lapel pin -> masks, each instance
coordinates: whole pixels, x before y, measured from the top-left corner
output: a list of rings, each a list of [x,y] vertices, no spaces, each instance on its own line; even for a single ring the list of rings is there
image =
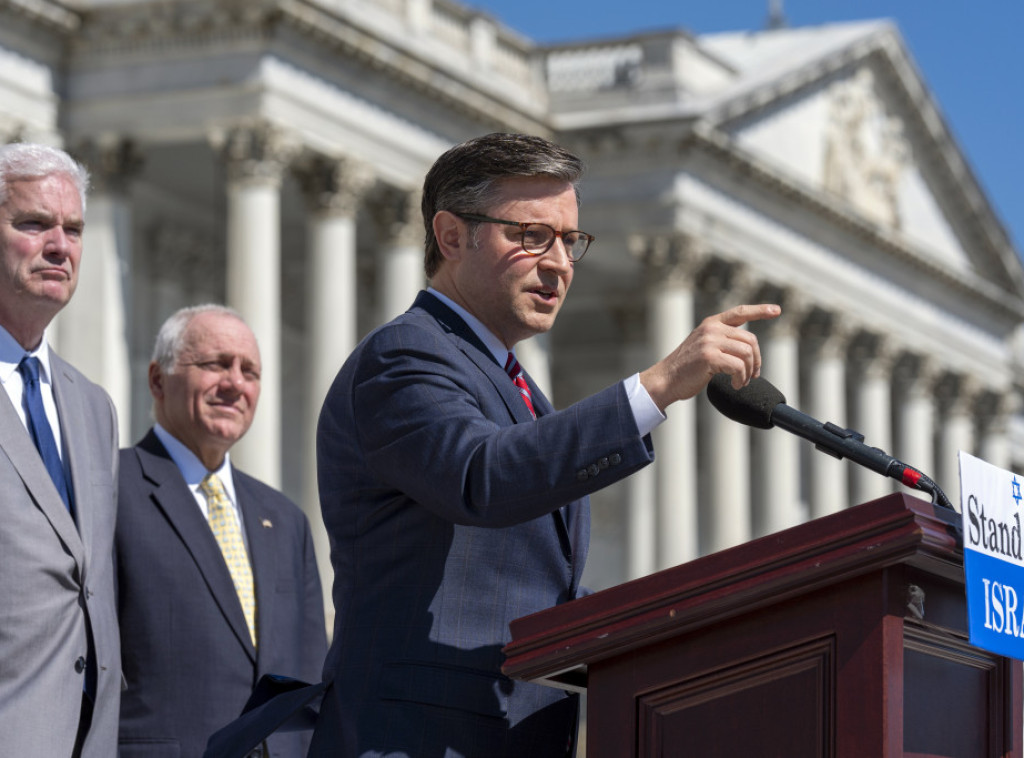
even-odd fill
[[[273,525],[270,519],[266,518],[262,518],[261,521],[263,527],[268,529],[273,527]]]

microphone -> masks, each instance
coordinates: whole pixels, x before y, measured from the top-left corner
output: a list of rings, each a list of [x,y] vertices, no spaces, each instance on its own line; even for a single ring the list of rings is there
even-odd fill
[[[752,379],[746,386],[738,390],[732,387],[730,375],[718,373],[707,386],[707,396],[716,409],[731,420],[760,429],[781,428],[813,443],[817,449],[839,459],[846,458],[875,472],[894,479],[909,487],[926,492],[932,496],[932,502],[953,509],[949,500],[935,482],[916,469],[890,456],[878,448],[866,445],[862,434],[828,422],[824,424],[786,404],[785,396],[768,381],[760,377]]]

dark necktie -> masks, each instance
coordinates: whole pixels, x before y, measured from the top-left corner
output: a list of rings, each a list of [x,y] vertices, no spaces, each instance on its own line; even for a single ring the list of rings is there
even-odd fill
[[[38,358],[26,355],[19,364],[18,369],[23,379],[23,402],[28,430],[48,472],[68,510],[74,515],[69,489],[55,439],[43,405],[39,379],[40,367]]]
[[[512,352],[509,352],[505,366],[505,371],[510,377],[517,388],[533,418],[536,420],[537,416],[532,401],[531,394],[522,369]]]

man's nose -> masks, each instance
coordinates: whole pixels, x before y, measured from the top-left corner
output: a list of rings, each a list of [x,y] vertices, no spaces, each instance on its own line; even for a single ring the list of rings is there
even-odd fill
[[[563,238],[557,235],[552,245],[540,258],[539,264],[550,270],[560,273],[568,272],[571,268],[572,263],[569,257]]]
[[[64,228],[59,225],[55,225],[52,229],[47,230],[44,245],[44,252],[48,254],[66,256],[70,254],[73,249],[74,243],[71,237]]]
[[[240,362],[236,361],[229,366],[225,367],[221,376],[221,384],[226,384],[233,389],[239,389],[242,385],[244,381],[244,374],[242,370]]]

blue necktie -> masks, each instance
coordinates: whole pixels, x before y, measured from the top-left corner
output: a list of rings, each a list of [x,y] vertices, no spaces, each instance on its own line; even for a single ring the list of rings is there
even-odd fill
[[[69,489],[55,439],[43,405],[39,382],[40,366],[38,358],[26,355],[19,364],[18,369],[23,379],[23,401],[28,429],[48,472],[69,512],[74,516]]]

